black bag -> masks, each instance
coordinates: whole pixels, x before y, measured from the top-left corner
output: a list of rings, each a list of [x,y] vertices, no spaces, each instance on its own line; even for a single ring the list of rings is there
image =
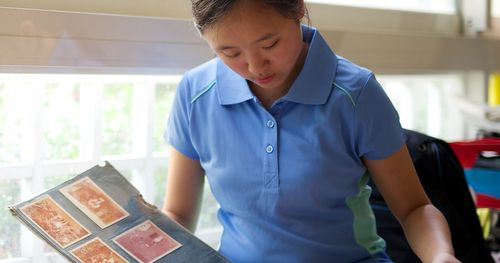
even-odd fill
[[[428,196],[432,202],[445,216],[450,227],[455,256],[463,263],[494,263],[489,250],[484,239],[474,203],[466,182],[463,169],[453,151],[446,142],[414,131],[405,130],[407,138],[406,144],[408,148],[420,180]],[[400,263],[421,262],[411,250],[406,240],[402,229],[399,223],[389,210],[385,202],[372,180],[368,184],[374,189],[370,199],[377,222],[378,234],[387,242],[387,252],[394,262]]]

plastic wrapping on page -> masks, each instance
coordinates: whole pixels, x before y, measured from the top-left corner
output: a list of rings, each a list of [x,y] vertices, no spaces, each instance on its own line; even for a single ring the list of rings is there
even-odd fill
[[[16,217],[40,238],[56,249],[62,255],[72,262],[83,262],[87,260],[75,257],[75,252],[84,245],[97,238],[104,242],[106,246],[116,252],[128,262],[197,262],[206,263],[229,262],[223,256],[168,217],[157,208],[144,200],[138,190],[133,186],[112,166],[107,161],[105,166],[96,166],[53,188],[31,199],[9,207],[12,213]],[[72,202],[61,190],[87,177],[118,205],[125,210],[128,215],[111,224],[103,226],[96,223],[96,216],[91,214],[86,210]],[[44,198],[48,200],[52,200],[70,216],[64,221],[63,225],[73,218],[86,230],[90,233],[79,238],[74,242],[65,243],[51,235],[39,224],[34,221],[23,209]],[[145,222],[151,222],[167,235],[154,233],[156,236],[154,240],[160,240],[164,238],[172,238],[177,245],[172,251],[158,252],[162,247],[156,248],[150,247],[141,252],[142,256],[133,253],[131,248],[128,252],[126,246],[121,246],[115,238]],[[148,257],[148,253],[158,253],[158,257]]]

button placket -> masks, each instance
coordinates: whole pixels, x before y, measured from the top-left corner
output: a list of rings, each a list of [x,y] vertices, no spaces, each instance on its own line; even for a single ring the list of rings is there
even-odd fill
[[[278,126],[276,121],[274,117],[270,114],[268,114],[267,118],[264,122],[265,128],[265,143],[264,150],[266,155],[264,165],[264,189],[275,191],[279,186],[278,163]]]

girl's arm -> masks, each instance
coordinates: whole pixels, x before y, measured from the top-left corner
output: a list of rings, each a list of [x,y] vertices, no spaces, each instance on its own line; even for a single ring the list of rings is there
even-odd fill
[[[167,215],[192,232],[195,232],[203,190],[204,180],[204,172],[199,162],[188,157],[171,147],[165,196],[163,210]]]
[[[396,153],[382,160],[373,160],[363,159],[363,160],[390,209],[402,225],[407,239],[413,250],[424,263],[431,262],[435,263],[440,262],[460,262],[455,259],[448,225],[446,220],[440,211],[431,204],[419,180],[406,146],[404,144]]]

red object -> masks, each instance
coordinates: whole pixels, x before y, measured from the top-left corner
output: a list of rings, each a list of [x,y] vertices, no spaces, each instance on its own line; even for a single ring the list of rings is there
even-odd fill
[[[495,197],[483,194],[477,193],[476,194],[476,207],[481,208],[489,208],[500,209],[500,199]]]
[[[491,151],[500,152],[500,138],[484,138],[486,139],[481,139],[470,141],[450,142],[449,144],[457,156],[461,163],[464,169],[471,168],[473,166],[478,154],[485,151]]]
[[[142,263],[150,263],[154,262],[175,250],[182,245],[179,243],[166,233],[161,230],[158,226],[151,221],[148,220],[126,231],[113,239],[114,242],[138,261]]]

